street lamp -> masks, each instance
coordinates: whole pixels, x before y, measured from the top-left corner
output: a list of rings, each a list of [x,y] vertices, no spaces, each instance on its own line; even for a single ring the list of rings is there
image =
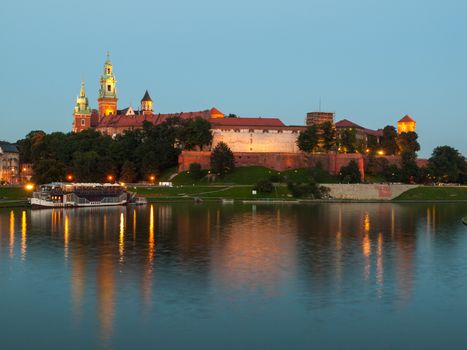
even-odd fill
[[[71,182],[73,179],[73,175],[72,174],[68,174],[66,177],[67,181]]]
[[[114,178],[114,176],[113,175],[109,175],[108,174],[107,179],[109,182],[113,182]]]
[[[154,175],[150,175],[149,178],[150,182],[154,183],[156,179],[156,176]]]

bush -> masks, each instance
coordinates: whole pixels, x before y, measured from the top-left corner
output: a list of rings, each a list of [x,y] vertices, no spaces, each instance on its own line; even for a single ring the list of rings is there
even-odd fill
[[[322,186],[318,186],[314,180],[310,180],[309,182],[304,183],[300,183],[288,182],[287,186],[293,197],[298,198],[307,198],[320,199],[329,195],[329,188]]]
[[[214,173],[222,177],[226,174],[231,172],[235,166],[235,161],[234,156],[232,152],[228,146],[223,142],[219,142],[217,146],[214,149],[211,154],[211,167]]]
[[[191,163],[189,167],[189,172],[190,176],[193,180],[197,180],[202,178],[203,176],[203,172],[200,164],[198,163]]]
[[[358,166],[357,161],[351,160],[347,166],[343,166],[340,171],[339,175],[342,182],[347,183],[360,183],[361,181],[361,173]]]
[[[254,185],[254,190],[255,190],[261,193],[270,193],[274,190],[274,186],[272,182],[270,180],[264,179],[263,180],[259,180],[255,186]]]

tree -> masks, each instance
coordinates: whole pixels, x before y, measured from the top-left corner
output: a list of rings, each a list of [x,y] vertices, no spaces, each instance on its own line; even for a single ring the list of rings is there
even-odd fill
[[[208,145],[212,142],[211,124],[206,120],[199,117],[195,119],[190,119],[183,121],[181,125],[177,129],[177,140],[184,150],[191,150],[197,148],[202,149],[203,146]]]
[[[340,137],[340,146],[342,151],[348,153],[353,153],[357,150],[357,146],[356,133],[355,129],[344,129],[341,134]]]
[[[420,146],[417,140],[418,139],[418,135],[414,132],[403,132],[397,136],[396,143],[397,143],[398,151],[402,154],[405,152],[413,153],[416,157],[416,152],[420,150]]]
[[[321,124],[322,136],[322,141],[324,150],[329,151],[333,149],[334,149],[336,142],[336,131],[334,126],[332,122],[328,121]]]
[[[270,180],[266,179],[261,179],[263,180],[259,180],[254,187],[255,190],[261,193],[270,193],[274,190],[274,186],[272,182]]]
[[[45,159],[37,161],[33,165],[33,176],[32,180],[38,184],[43,184],[52,182],[57,181],[62,181],[65,177],[66,169],[66,165],[63,163],[54,159]]]
[[[191,163],[189,167],[189,172],[190,176],[193,180],[197,180],[202,178],[203,177],[203,173],[201,165],[198,163]]]
[[[429,160],[428,171],[435,181],[446,182],[464,182],[467,176],[467,166],[465,157],[460,154],[458,150],[448,146],[439,146],[434,149],[431,157]]]
[[[401,165],[400,178],[402,182],[409,183],[419,182],[420,172],[418,166],[416,163],[416,155],[414,151],[409,150],[405,150],[401,156]]]
[[[235,165],[235,161],[234,156],[232,152],[228,146],[223,142],[219,142],[212,152],[210,162],[211,160],[211,167],[214,173],[219,175],[221,177],[230,172],[234,169]]]
[[[395,127],[389,125],[383,128],[383,134],[381,138],[381,146],[383,150],[386,155],[393,155],[397,153],[398,152],[397,139],[397,132],[395,128]]]
[[[358,164],[355,160],[351,160],[347,166],[345,166],[341,167],[339,175],[342,182],[351,183],[360,183],[361,181],[361,173]]]
[[[301,132],[300,133],[297,140],[297,144],[300,150],[304,151],[305,152],[311,152],[317,148],[318,144],[318,129],[316,125],[312,125],[308,127],[307,128],[307,129]]]
[[[129,183],[135,182],[137,175],[134,163],[128,160],[126,160],[123,165],[121,169],[120,178],[120,180],[124,182]]]
[[[235,114],[233,114],[231,113],[227,115],[226,118],[235,118],[239,117]]]

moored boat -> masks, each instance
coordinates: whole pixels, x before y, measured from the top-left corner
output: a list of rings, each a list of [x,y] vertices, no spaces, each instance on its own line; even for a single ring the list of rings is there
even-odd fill
[[[29,200],[30,204],[34,208],[74,207],[112,206],[123,205],[127,204],[128,198],[128,193],[125,188],[119,184],[114,184],[106,183],[102,184],[98,183],[49,183],[51,184],[41,185]]]

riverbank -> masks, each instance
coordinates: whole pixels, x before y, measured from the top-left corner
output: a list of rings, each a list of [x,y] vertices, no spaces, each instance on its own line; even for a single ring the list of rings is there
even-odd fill
[[[271,193],[254,193],[254,185],[248,185],[219,184],[213,185],[204,185],[182,185],[171,187],[147,186],[130,186],[128,189],[140,196],[144,196],[150,203],[189,201],[199,200],[204,201],[217,201],[227,203],[268,203],[312,203],[316,202],[369,203],[378,203],[391,202],[395,203],[426,202],[467,202],[467,186],[421,186],[393,184],[322,184],[331,189],[331,198],[318,200],[308,199],[298,199],[293,197],[285,184],[278,184]],[[11,207],[26,206],[30,193],[19,187],[0,187],[0,207]]]

